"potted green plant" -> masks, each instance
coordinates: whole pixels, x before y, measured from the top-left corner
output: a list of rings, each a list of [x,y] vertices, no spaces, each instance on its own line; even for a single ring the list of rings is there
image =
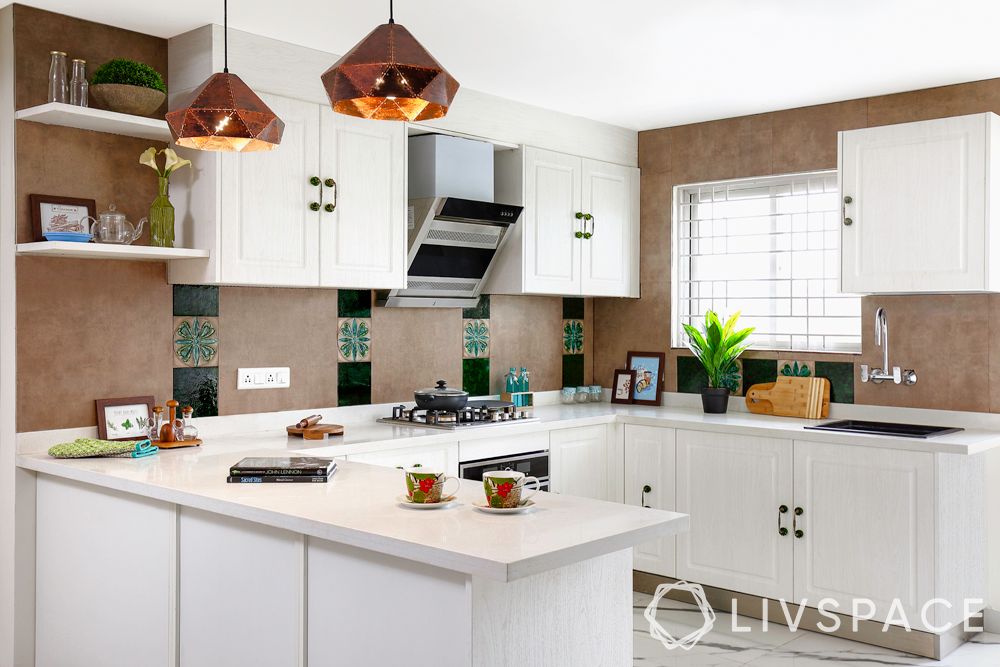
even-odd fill
[[[738,388],[740,378],[739,369],[736,362],[740,354],[750,346],[744,342],[755,329],[751,327],[736,331],[736,325],[740,312],[735,313],[723,324],[718,315],[710,309],[706,314],[702,332],[688,324],[682,325],[689,338],[689,347],[700,361],[706,372],[709,384],[702,392],[703,409],[705,413],[721,414],[727,412],[729,395]]]
[[[142,116],[148,116],[160,108],[166,98],[166,86],[160,73],[148,65],[124,58],[117,58],[101,65],[93,74],[90,84],[90,94],[100,107],[117,112]]]

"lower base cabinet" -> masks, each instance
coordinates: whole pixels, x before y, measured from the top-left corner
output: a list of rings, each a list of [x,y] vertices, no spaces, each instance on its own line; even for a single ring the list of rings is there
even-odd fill
[[[626,504],[675,511],[675,478],[676,434],[675,429],[634,425],[625,425],[624,430],[624,450],[625,472],[624,499]],[[675,557],[676,537],[672,536],[636,546],[633,550],[634,569],[668,577],[676,577],[676,561]]]
[[[550,432],[549,442],[551,490],[557,493],[623,503],[622,485],[623,455],[621,443],[608,432],[614,429],[607,425],[598,425],[554,430]]]
[[[405,468],[416,466],[442,471],[451,476],[458,476],[459,459],[458,454],[458,442],[441,445],[434,445],[396,449],[366,453],[347,455],[346,460],[353,462],[358,462],[384,466]]]

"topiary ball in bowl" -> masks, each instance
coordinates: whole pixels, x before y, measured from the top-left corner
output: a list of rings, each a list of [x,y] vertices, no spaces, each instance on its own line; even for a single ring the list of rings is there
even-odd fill
[[[147,116],[155,112],[163,103],[166,97],[166,87],[161,74],[148,65],[127,59],[120,58],[109,61],[98,68],[91,78],[90,93],[100,107],[113,111],[134,115]]]

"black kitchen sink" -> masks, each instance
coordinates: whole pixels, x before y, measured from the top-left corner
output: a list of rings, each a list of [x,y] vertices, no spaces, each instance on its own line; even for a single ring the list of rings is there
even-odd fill
[[[855,420],[840,420],[812,426],[806,426],[805,429],[880,435],[914,438],[927,438],[962,431],[962,428],[879,422]]]

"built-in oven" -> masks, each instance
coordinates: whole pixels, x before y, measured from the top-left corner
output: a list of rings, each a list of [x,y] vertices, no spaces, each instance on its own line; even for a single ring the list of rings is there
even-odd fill
[[[549,491],[549,451],[539,451],[508,456],[470,461],[460,463],[459,472],[461,478],[478,481],[482,481],[484,473],[509,469],[535,477],[539,480],[539,489],[543,491]]]

